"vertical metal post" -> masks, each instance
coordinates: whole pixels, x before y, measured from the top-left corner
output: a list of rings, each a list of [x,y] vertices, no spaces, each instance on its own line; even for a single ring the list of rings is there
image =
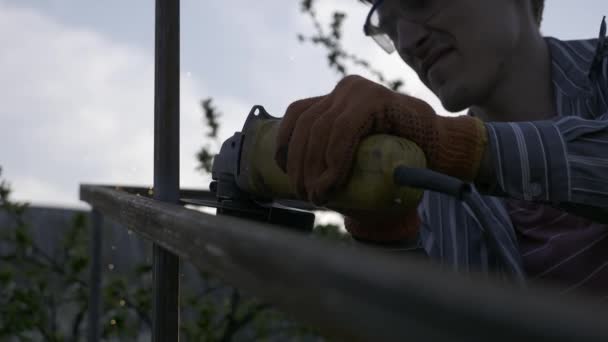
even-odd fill
[[[102,234],[103,216],[99,211],[93,208],[91,215],[90,247],[91,255],[90,281],[89,290],[88,327],[88,342],[95,342],[99,341],[100,337],[99,321],[101,309],[101,286],[102,252]]]
[[[180,57],[180,19],[179,12],[180,4],[179,0],[156,0],[155,41],[155,87],[154,110],[155,121],[154,138],[154,198],[163,202],[177,203],[179,199],[179,141]],[[177,256],[155,244],[153,248],[153,276],[154,280],[153,319],[152,341],[178,341],[179,331],[179,260]]]

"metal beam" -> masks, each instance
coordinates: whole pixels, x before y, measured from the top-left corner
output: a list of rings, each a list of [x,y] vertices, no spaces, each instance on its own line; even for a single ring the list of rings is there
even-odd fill
[[[436,265],[417,258],[392,255],[356,245],[342,245],[275,227],[230,217],[215,216],[103,187],[81,185],[81,198],[111,218],[205,270],[212,272],[227,282],[277,306],[303,322],[319,329],[325,335],[344,340],[402,341],[408,340],[457,341],[608,341],[607,308],[588,298],[558,296],[555,290],[536,287],[525,289],[508,286],[483,275],[463,275],[439,270]]]
[[[181,188],[179,191],[179,199],[195,199],[215,201],[217,200],[216,194],[208,190]],[[125,185],[99,184],[95,186],[101,186],[115,189],[116,190],[124,191],[130,193],[148,197],[153,198],[153,188],[149,187]]]
[[[179,0],[156,0],[155,43],[155,49],[154,140],[154,199],[170,203],[178,203],[179,197],[179,135],[180,63],[180,31],[179,12],[180,4]],[[153,274],[154,282],[153,317],[153,341],[178,341],[179,333],[179,258],[154,243],[153,248]]]

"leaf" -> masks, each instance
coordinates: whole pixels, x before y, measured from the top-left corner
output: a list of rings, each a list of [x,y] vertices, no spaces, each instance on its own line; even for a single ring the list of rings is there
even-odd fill
[[[301,10],[302,12],[306,12],[311,11],[313,4],[313,0],[302,0],[301,3]]]
[[[400,81],[398,85],[387,83],[386,78],[382,72],[372,67],[371,63],[348,51],[342,47],[342,28],[347,17],[345,13],[340,11],[334,11],[329,24],[329,33],[325,32],[314,8],[315,2],[305,0],[301,2],[301,6],[303,13],[311,19],[315,31],[310,35],[298,34],[297,38],[300,43],[310,42],[314,45],[319,45],[327,50],[327,58],[329,67],[341,76],[347,75],[351,64],[361,67],[367,71],[381,83],[396,91],[404,81]],[[371,1],[360,0],[360,2],[369,4]]]
[[[221,115],[213,105],[212,102],[212,98],[208,98],[201,101],[201,105],[204,113],[204,117],[207,125],[210,129],[210,132],[206,135],[211,138],[217,138],[218,128],[219,130],[219,124],[218,119]]]
[[[19,228],[15,230],[15,234],[17,244],[21,247],[26,247],[31,245],[32,241],[31,237],[30,236],[26,230],[21,228]]]
[[[135,272],[137,276],[141,276],[146,274],[152,272],[152,265],[150,264],[140,264],[135,268]]]
[[[88,265],[89,261],[87,257],[81,256],[79,257],[72,257],[70,260],[70,267],[72,271],[73,272],[77,274],[83,271]]]
[[[0,270],[0,284],[4,286],[8,285],[8,283],[12,281],[14,276],[13,272],[11,270],[7,269],[2,269],[4,270]]]
[[[199,170],[202,170],[208,173],[210,173],[212,169],[213,164],[213,160],[215,155],[208,150],[209,146],[205,146],[207,147],[204,147],[197,153],[196,157],[200,164],[198,167]]]

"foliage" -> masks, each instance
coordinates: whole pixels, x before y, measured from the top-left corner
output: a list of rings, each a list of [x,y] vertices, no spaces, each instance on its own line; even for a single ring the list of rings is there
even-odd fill
[[[71,225],[63,233],[52,253],[46,250],[34,239],[26,222],[27,204],[12,201],[10,197],[11,191],[9,184],[3,179],[0,183],[0,211],[9,218],[7,226],[0,227],[0,244],[2,253],[0,258],[0,340],[15,338],[22,340],[75,341],[84,339],[89,296],[89,284],[88,280],[90,261],[89,256],[87,219],[83,212],[74,215]],[[105,273],[102,288],[104,296],[104,311],[102,317],[102,337],[137,337],[144,328],[150,329],[151,323],[148,313],[151,307],[151,288],[143,282],[132,281],[126,282],[121,276]],[[150,266],[143,266],[133,273],[138,276],[151,271]],[[60,227],[50,227],[61,232]]]
[[[204,116],[204,124],[209,130],[206,136],[217,143],[219,126],[219,122],[218,120],[221,115],[212,103],[212,98],[207,98],[201,101],[201,106]],[[197,169],[205,173],[210,173],[211,171],[214,154],[211,145],[208,141],[199,151],[196,155],[196,159],[200,163]]]
[[[35,242],[25,222],[24,215],[28,206],[26,203],[13,202],[10,197],[11,190],[8,183],[2,179],[0,183],[0,210],[10,218],[9,226],[0,228],[0,245],[2,249],[0,268],[0,340],[17,337],[22,340],[34,340],[61,341],[78,338],[87,308],[87,287],[82,279],[88,264],[87,247],[83,234],[85,221],[82,216],[76,216],[57,249],[55,255],[50,255]],[[69,336],[62,332],[59,325],[66,320],[62,317],[58,317],[58,313],[70,306],[76,313],[72,320]]]
[[[198,277],[203,284],[195,290],[182,291],[181,308],[187,308],[187,312],[183,312],[180,330],[181,337],[187,341],[195,341],[270,340],[295,340],[302,337],[308,341],[320,339],[314,330],[298,325],[286,315],[267,304],[225,284],[208,273],[199,270]]]

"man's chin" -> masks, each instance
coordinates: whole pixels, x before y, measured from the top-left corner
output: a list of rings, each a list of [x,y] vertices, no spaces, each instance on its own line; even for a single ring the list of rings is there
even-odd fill
[[[468,96],[461,91],[454,91],[457,89],[450,88],[446,83],[440,88],[435,93],[441,102],[444,109],[450,112],[454,113],[462,111],[467,109],[472,106],[470,96]]]
[[[467,109],[471,106],[470,104],[464,101],[447,101],[441,100],[443,108],[451,113],[455,113],[460,112]]]
[[[459,112],[468,109],[473,105],[470,94],[466,91],[466,87],[458,86],[454,80],[450,81],[443,81],[438,84],[434,84],[428,79],[424,78],[419,75],[420,79],[427,87],[430,90],[438,97],[444,108],[446,110],[453,113]]]

